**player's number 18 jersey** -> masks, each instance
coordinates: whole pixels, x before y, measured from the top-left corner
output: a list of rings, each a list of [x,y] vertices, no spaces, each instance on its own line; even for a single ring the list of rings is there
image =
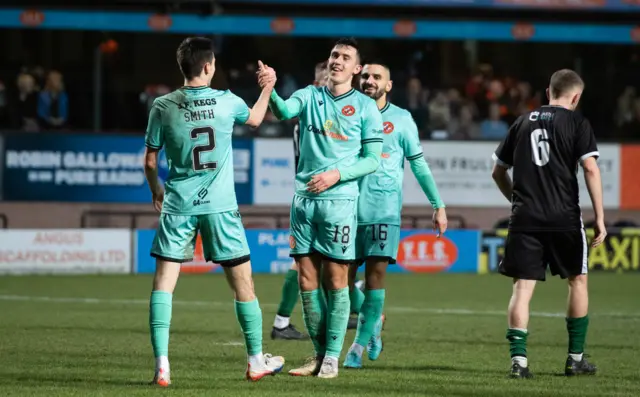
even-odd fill
[[[242,99],[228,91],[214,90],[208,87],[184,87],[171,93],[156,99],[151,110],[145,141],[147,147],[160,149],[164,147],[169,167],[169,173],[165,185],[165,195],[162,213],[178,215],[195,215],[216,213],[230,211],[237,209],[234,181],[232,139],[233,127],[235,123],[244,124],[249,116],[249,109]]]
[[[402,193],[405,158],[411,161],[424,155],[419,138],[417,127],[410,113],[403,109],[388,102],[380,111],[383,119],[384,141],[381,162],[377,171],[362,178],[359,183],[360,187],[360,195],[358,205],[358,224],[362,225],[375,224],[401,225]]]

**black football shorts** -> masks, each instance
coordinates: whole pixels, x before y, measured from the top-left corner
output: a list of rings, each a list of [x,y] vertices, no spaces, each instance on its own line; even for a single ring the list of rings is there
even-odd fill
[[[545,281],[547,266],[553,275],[559,275],[562,279],[588,273],[588,248],[585,233],[583,229],[568,231],[524,232],[510,231],[506,240],[504,257],[499,266],[499,273],[512,278]]]

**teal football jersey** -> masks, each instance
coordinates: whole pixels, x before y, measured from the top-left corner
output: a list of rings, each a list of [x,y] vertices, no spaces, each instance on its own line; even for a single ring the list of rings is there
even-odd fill
[[[423,153],[416,125],[410,113],[399,107],[388,102],[380,112],[384,122],[384,138],[382,158],[379,167],[375,173],[367,175],[359,181],[360,189],[360,196],[358,206],[358,221],[359,225],[380,224],[401,225],[402,195],[405,159],[412,160],[421,157]]]
[[[350,166],[358,161],[363,143],[382,142],[382,118],[374,100],[354,89],[342,95],[335,97],[327,87],[309,86],[296,92],[291,96],[302,103],[299,116],[300,130],[299,147],[300,155],[295,182],[296,195],[313,199],[349,199],[358,197],[358,184],[357,180],[338,183],[324,192],[317,194],[307,192],[307,184],[313,175],[342,166]]]
[[[169,173],[165,185],[165,196],[162,212],[175,215],[196,215],[216,213],[238,209],[235,192],[233,162],[232,137],[234,124],[244,124],[249,117],[249,109],[244,101],[229,91],[214,90],[208,87],[184,87],[171,93],[156,99],[151,109],[145,142],[148,147],[158,149],[164,147],[169,167]]]

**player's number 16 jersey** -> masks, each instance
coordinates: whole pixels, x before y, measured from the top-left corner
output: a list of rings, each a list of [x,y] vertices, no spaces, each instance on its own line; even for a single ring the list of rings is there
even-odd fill
[[[375,224],[401,225],[402,194],[405,158],[410,161],[424,156],[419,138],[417,126],[409,112],[388,102],[380,111],[383,119],[384,133],[384,141],[381,162],[377,171],[364,177],[360,181],[360,195],[358,205],[358,224],[362,225]]]

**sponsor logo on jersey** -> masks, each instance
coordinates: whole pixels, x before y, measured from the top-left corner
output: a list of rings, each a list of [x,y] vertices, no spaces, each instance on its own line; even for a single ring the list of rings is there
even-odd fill
[[[445,236],[439,238],[434,234],[420,233],[411,235],[401,240],[397,260],[398,264],[409,271],[423,273],[435,273],[444,271],[453,265],[458,257],[458,248],[452,241]]]
[[[356,110],[355,109],[354,107],[350,105],[347,105],[343,107],[341,111],[343,115],[349,117],[354,115]]]
[[[197,194],[198,198],[193,201],[193,206],[197,206],[207,204],[211,203],[210,202],[210,200],[205,200],[205,199],[208,194],[208,190],[206,188],[202,188]]]
[[[217,269],[220,265],[206,261],[203,248],[202,239],[199,234],[196,239],[194,257],[192,262],[182,264],[181,269],[181,273],[207,273],[212,272]]]
[[[324,124],[322,129],[319,128],[312,125],[307,126],[307,130],[315,134],[322,135],[338,140],[343,141],[347,141],[348,139],[347,135],[342,134],[334,129],[333,128],[334,122],[331,120],[326,120]]]
[[[385,134],[389,134],[393,132],[394,130],[394,124],[388,121],[383,123],[383,133]]]
[[[381,159],[382,158],[386,159],[390,157],[390,154],[388,153],[382,153],[381,155]]]

